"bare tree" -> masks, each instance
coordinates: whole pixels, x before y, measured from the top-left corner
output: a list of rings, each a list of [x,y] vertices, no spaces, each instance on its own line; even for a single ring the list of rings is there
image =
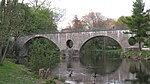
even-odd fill
[[[103,21],[104,25],[104,28],[109,30],[110,29],[114,29],[116,21],[113,19],[111,19],[107,18],[107,19]]]
[[[105,17],[100,14],[102,13],[94,12],[90,12],[90,13],[82,17],[82,21],[85,25],[86,23],[86,27],[87,26],[90,28],[103,27],[104,25],[103,21],[104,21],[105,18],[103,18]]]

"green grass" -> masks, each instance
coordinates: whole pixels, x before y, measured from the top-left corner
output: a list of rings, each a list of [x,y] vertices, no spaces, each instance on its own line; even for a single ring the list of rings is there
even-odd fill
[[[31,75],[31,74],[27,69],[27,68],[22,65],[18,65],[13,63],[7,59],[3,62],[5,63],[1,66],[0,67],[0,84],[36,84],[37,79],[33,78]]]
[[[142,50],[141,51],[137,50],[132,50],[134,51],[129,51],[124,53],[123,55],[126,57],[127,57],[131,56],[129,57],[135,56],[139,56],[140,55],[144,57],[150,57],[150,51]]]

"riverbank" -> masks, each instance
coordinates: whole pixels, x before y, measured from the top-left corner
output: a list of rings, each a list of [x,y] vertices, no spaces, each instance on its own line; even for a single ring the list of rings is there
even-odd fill
[[[35,78],[34,78],[32,73],[28,71],[28,69],[22,65],[19,65],[12,62],[8,59],[7,58],[4,62],[4,64],[0,66],[0,84],[37,84],[35,82],[39,80]]]
[[[61,81],[65,81],[63,80],[61,80],[59,81],[56,77],[55,79],[50,78],[46,80],[41,79],[36,75],[32,72],[29,71],[28,68],[27,68],[23,65],[13,63],[11,60],[12,59],[6,59],[4,62],[4,64],[0,66],[0,84],[51,84],[51,82],[55,82],[52,84],[63,84]]]
[[[129,51],[124,53],[121,55],[125,58],[133,59],[144,60],[142,59],[146,60],[150,60],[150,51],[148,50],[140,50],[142,51],[136,50],[131,50]]]

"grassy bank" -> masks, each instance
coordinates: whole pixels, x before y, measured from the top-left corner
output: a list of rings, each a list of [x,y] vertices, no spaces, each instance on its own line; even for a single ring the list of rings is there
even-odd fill
[[[27,69],[28,68],[26,68],[22,65],[18,65],[13,63],[7,59],[3,62],[5,63],[1,66],[0,67],[0,84],[36,84],[37,79],[32,77],[31,74]]]
[[[146,50],[140,50],[142,51],[136,50],[132,51],[130,51],[123,53],[123,55],[125,58],[138,59],[150,59],[150,51]]]
[[[55,84],[54,82],[55,80],[56,84],[64,84],[61,82],[64,82],[64,79],[52,78],[50,78],[46,80],[45,80],[40,79],[33,77],[37,75],[33,75],[33,73],[28,71],[28,69],[26,67],[22,65],[16,64],[10,61],[10,59],[7,59],[3,62],[5,63],[1,66],[0,67],[0,84]]]

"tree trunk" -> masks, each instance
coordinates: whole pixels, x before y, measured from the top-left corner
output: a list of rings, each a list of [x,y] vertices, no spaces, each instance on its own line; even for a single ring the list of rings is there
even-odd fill
[[[2,57],[0,63],[1,64],[3,64],[3,62],[6,56],[6,54],[8,50],[9,45],[9,41],[8,39],[6,47],[3,54],[2,53]]]
[[[140,41],[139,43],[139,50],[141,51],[142,50],[141,43]]]
[[[2,53],[2,45],[0,45],[0,64],[1,66],[2,56],[3,56]]]

